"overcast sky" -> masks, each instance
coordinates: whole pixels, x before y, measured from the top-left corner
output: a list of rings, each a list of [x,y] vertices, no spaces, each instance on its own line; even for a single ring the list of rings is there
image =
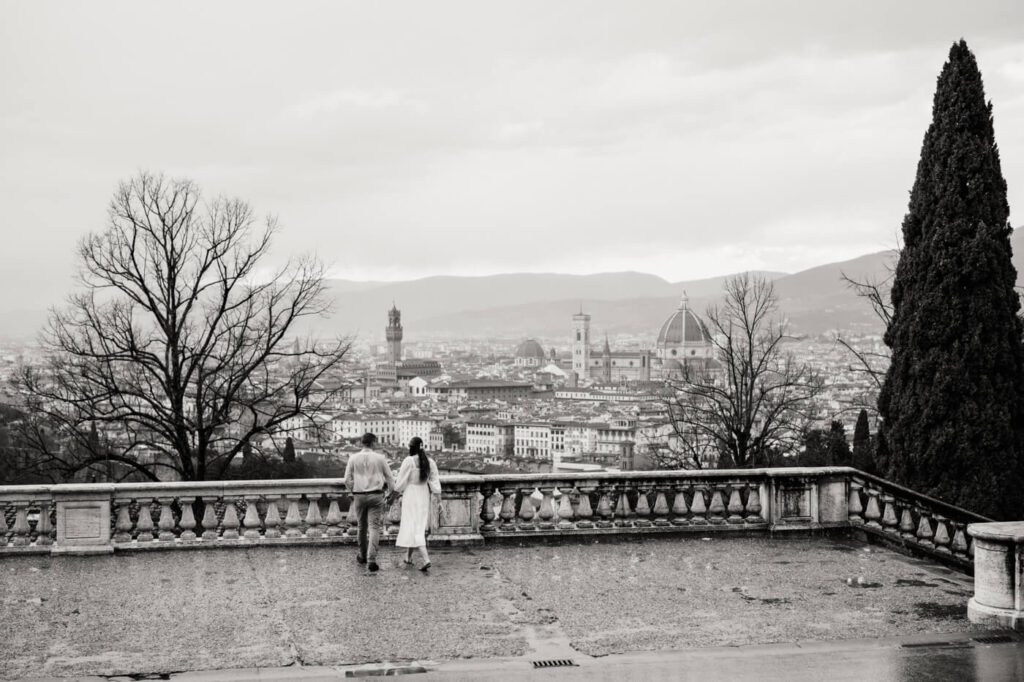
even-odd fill
[[[283,226],[276,254],[315,250],[341,278],[404,280],[434,274],[486,274],[517,271],[591,272],[637,270],[678,281],[756,268],[790,272],[895,246],[930,112],[935,81],[953,41],[963,36],[976,54],[991,99],[1012,212],[1024,209],[1024,2],[1003,2],[565,2],[308,3],[85,3],[3,2],[0,26],[0,310],[64,290],[78,237],[103,227],[107,202],[118,182],[142,168],[195,179],[209,196],[222,193],[247,199],[260,213],[276,213]]]

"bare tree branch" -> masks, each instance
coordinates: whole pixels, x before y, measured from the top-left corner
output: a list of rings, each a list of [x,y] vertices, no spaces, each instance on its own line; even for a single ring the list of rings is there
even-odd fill
[[[191,481],[222,476],[243,447],[281,429],[287,420],[298,415],[311,416],[334,396],[329,391],[314,391],[318,382],[340,366],[350,346],[347,338],[321,344],[311,339],[294,340],[299,321],[328,312],[323,266],[312,257],[298,258],[266,276],[261,269],[277,227],[272,217],[260,228],[247,203],[218,197],[207,204],[193,182],[144,173],[119,186],[110,204],[106,230],[86,236],[78,246],[78,280],[85,290],[68,298],[66,307],[53,310],[42,338],[49,360],[43,371],[21,368],[16,382],[28,399],[38,435],[32,442],[39,455],[73,473],[102,462],[119,461],[151,478],[169,475]],[[98,429],[111,435],[99,450],[97,440],[81,437]]]
[[[751,467],[772,465],[781,454],[793,451],[799,444],[812,415],[813,400],[823,389],[823,378],[808,365],[798,364],[783,346],[790,339],[783,324],[776,320],[776,297],[772,283],[764,278],[742,274],[726,280],[724,302],[707,310],[707,326],[717,355],[712,363],[687,363],[680,376],[669,380],[672,393],[666,400],[675,437],[673,449],[696,467],[719,466]]]

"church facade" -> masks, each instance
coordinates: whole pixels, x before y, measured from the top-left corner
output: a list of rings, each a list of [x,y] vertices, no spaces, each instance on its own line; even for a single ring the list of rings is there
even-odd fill
[[[642,382],[667,379],[682,372],[687,365],[706,364],[714,360],[714,348],[711,337],[703,321],[690,309],[688,298],[684,291],[678,308],[661,325],[654,349],[612,350],[606,334],[602,348],[591,347],[591,316],[581,311],[573,316],[572,375],[577,383],[615,383]]]

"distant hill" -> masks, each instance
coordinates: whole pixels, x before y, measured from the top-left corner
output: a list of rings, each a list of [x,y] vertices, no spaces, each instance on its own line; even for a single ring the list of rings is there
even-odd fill
[[[593,316],[594,333],[653,335],[678,304],[681,293],[686,290],[692,307],[701,313],[719,297],[726,276],[673,283],[647,273],[619,272],[584,275],[541,273],[518,273],[476,277],[441,276],[398,282],[327,280],[328,294],[333,302],[331,316],[309,322],[304,330],[319,335],[354,334],[365,340],[382,340],[387,311],[394,302],[401,310],[406,339],[422,336],[522,338],[528,336],[558,338],[568,335],[572,314],[582,307]],[[843,273],[857,280],[878,282],[887,278],[896,261],[895,251],[882,251],[842,262],[826,264],[793,274],[762,272],[775,283],[780,309],[797,333],[817,334],[835,330],[882,330],[871,309],[842,279]],[[47,318],[43,309],[0,313],[0,338],[31,338]],[[1011,237],[1019,287],[1024,283],[1024,233],[1018,230]]]
[[[635,272],[583,275],[525,273],[472,277],[440,276],[400,282],[376,283],[372,286],[360,287],[355,282],[331,280],[328,284],[334,300],[333,313],[330,318],[319,323],[317,328],[334,333],[381,334],[386,322],[386,312],[394,302],[402,311],[402,322],[406,328],[442,333],[448,328],[464,330],[464,324],[450,325],[446,320],[460,319],[486,320],[495,310],[502,317],[506,308],[521,309],[523,315],[534,317],[537,313],[531,305],[543,310],[558,302],[574,301],[571,306],[578,310],[580,303],[659,299],[678,300],[684,289],[692,296],[708,295],[720,290],[725,277],[672,283],[653,275]],[[781,274],[766,272],[766,276],[775,277]],[[492,328],[499,329],[504,325],[495,323]],[[509,327],[509,333],[514,335],[514,329]]]

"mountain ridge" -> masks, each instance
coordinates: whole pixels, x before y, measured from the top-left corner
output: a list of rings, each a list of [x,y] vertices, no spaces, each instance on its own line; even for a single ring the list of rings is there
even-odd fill
[[[580,275],[553,273],[507,273],[479,276],[438,275],[397,282],[365,281],[331,278],[325,281],[332,312],[325,317],[306,321],[297,332],[319,335],[356,335],[361,341],[382,342],[387,310],[394,304],[401,310],[406,341],[413,341],[418,337],[481,338],[489,336],[507,338],[568,336],[572,315],[582,305],[592,316],[594,329],[611,334],[653,335],[677,306],[685,289],[692,309],[700,313],[719,299],[724,281],[732,275],[673,282],[638,270]],[[883,250],[843,261],[824,264],[790,274],[771,271],[754,271],[774,281],[780,310],[797,333],[818,334],[833,330],[881,332],[881,324],[867,303],[842,279],[843,275],[865,282],[884,282],[895,267],[897,251]],[[0,338],[31,338],[46,318],[46,310],[25,309],[0,312]],[[1016,230],[1010,235],[1020,286],[1024,269],[1024,235]]]

